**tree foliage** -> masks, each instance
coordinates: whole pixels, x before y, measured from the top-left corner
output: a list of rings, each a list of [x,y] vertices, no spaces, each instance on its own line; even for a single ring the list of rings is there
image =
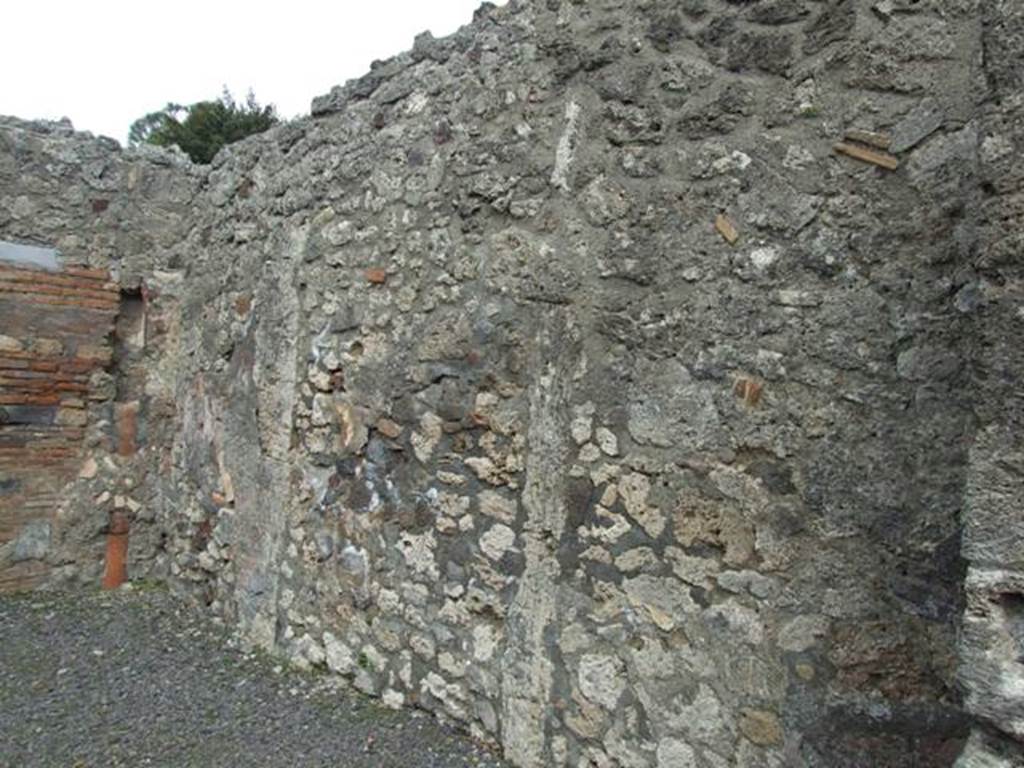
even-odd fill
[[[132,123],[129,134],[129,145],[148,143],[160,146],[176,145],[196,163],[208,164],[220,148],[245,137],[266,130],[279,121],[274,105],[259,106],[251,90],[244,104],[236,103],[230,92],[225,88],[219,100],[196,102],[188,107],[169,102],[162,110],[147,114]]]

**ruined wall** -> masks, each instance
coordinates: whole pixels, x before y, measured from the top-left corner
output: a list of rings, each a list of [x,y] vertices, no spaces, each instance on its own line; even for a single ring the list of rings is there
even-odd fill
[[[0,591],[37,586],[46,575],[45,559],[62,490],[78,470],[90,399],[98,394],[98,388],[89,386],[94,374],[110,363],[111,353],[107,340],[118,305],[118,293],[105,271],[74,268],[58,272],[0,261],[0,317],[4,317],[0,346]]]
[[[962,681],[967,710],[979,719],[970,743],[958,765],[962,768],[982,768],[1024,765],[1024,501],[1024,392],[1021,385],[1024,368],[1024,351],[1020,343],[1024,311],[1024,69],[1024,5],[1005,1],[986,4],[983,13],[988,97],[980,112],[980,182],[976,208],[984,244],[972,261],[975,277],[971,290],[976,322],[971,353],[979,427],[971,448],[964,512],[963,556],[969,565],[965,582],[966,608],[960,640]]]
[[[182,485],[197,489],[179,526],[175,567],[251,635],[310,664],[325,664],[392,704],[419,702],[497,736],[518,764],[773,765],[799,755],[808,765],[951,764],[967,728],[954,691],[956,623],[961,609],[958,517],[973,419],[960,351],[966,315],[956,304],[973,238],[966,219],[974,165],[980,29],[968,5],[903,5],[878,13],[866,3],[657,6],[608,3],[521,4],[484,14],[471,32],[442,43],[424,38],[408,53],[314,103],[317,118],[276,129],[222,157],[209,174],[209,207],[199,213],[185,314],[195,318],[193,372],[183,380]],[[892,173],[833,154],[832,144],[852,127],[887,131],[901,167]],[[731,244],[713,226],[720,213],[739,231]]]
[[[392,706],[421,705],[467,724],[521,766],[952,766],[972,726],[957,685],[958,630],[967,598],[961,676],[978,729],[971,748],[981,755],[1007,713],[987,711],[986,633],[1001,630],[975,577],[1008,554],[978,555],[988,509],[1003,509],[1000,526],[1018,510],[1020,469],[1004,459],[1018,408],[1012,334],[1019,317],[1017,200],[1002,180],[1017,161],[1019,68],[1002,55],[1019,41],[1010,8],[964,0],[569,2],[513,1],[446,40],[419,37],[413,49],[313,103],[314,114],[233,146],[200,172],[125,153],[118,162],[154,173],[152,187],[131,191],[149,217],[124,216],[119,233],[165,232],[137,281],[163,301],[167,337],[147,353],[162,409],[140,491],[153,518],[138,565],[202,600],[254,642],[310,666],[324,666]],[[69,489],[68,517],[88,516],[95,478]],[[0,184],[0,212],[22,194],[13,173]],[[22,237],[54,242],[23,219]],[[1014,586],[1002,612],[1017,615]],[[13,227],[0,213],[0,238]]]
[[[173,344],[167,344],[168,296],[181,277],[173,268],[198,176],[181,156],[154,151],[123,154],[115,142],[75,134],[67,123],[34,123],[0,117],[0,240],[13,245],[0,250],[0,591],[52,581],[99,584],[112,518],[137,524],[131,556],[135,576],[144,576],[152,568],[161,533],[150,525],[160,503],[158,446],[172,441],[161,429],[172,424],[173,400],[164,390],[163,368],[173,363]],[[45,259],[32,262],[18,256],[23,245],[44,249]]]

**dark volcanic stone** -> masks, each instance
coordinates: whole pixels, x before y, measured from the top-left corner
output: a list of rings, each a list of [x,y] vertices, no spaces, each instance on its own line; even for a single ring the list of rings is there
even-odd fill
[[[757,69],[773,74],[786,75],[792,65],[794,44],[792,36],[785,34],[759,33],[744,32],[735,36],[730,43],[727,60],[727,66],[734,71]]]
[[[827,6],[806,26],[803,52],[809,56],[819,52],[829,45],[844,40],[850,36],[854,30],[856,18],[855,8],[852,0],[830,0]]]

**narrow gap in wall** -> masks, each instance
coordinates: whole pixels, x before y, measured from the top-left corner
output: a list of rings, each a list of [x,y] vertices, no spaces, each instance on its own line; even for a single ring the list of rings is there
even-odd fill
[[[145,378],[145,371],[143,363],[146,335],[146,323],[145,302],[140,288],[122,289],[119,311],[115,324],[113,359],[113,368],[115,373],[117,390],[117,401],[122,403],[138,400],[142,397]]]
[[[145,298],[140,288],[122,289],[119,309],[114,328],[112,373],[115,379],[116,393],[114,407],[115,440],[118,454],[124,457],[133,456],[144,439],[144,397],[146,377],[145,348],[147,331]]]

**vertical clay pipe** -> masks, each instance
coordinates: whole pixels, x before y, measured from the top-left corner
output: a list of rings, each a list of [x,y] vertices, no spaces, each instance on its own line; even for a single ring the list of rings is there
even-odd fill
[[[126,565],[130,524],[127,515],[120,511],[113,511],[111,515],[106,551],[105,570],[102,582],[103,589],[115,589],[126,581]]]

